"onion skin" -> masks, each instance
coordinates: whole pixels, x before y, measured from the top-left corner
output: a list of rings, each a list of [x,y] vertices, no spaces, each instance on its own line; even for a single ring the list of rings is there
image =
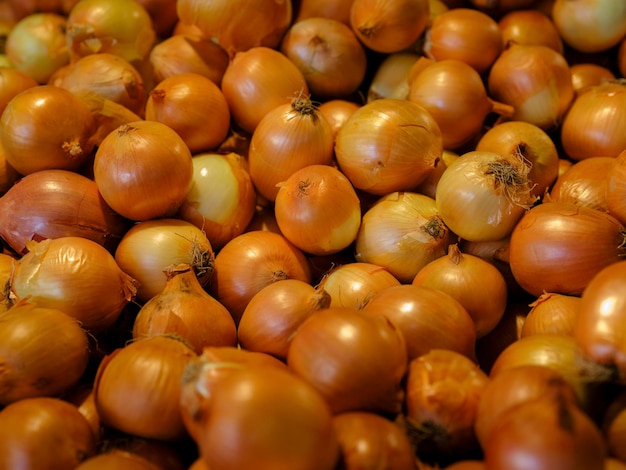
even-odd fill
[[[66,236],[79,236],[95,241],[110,251],[114,249],[129,227],[128,221],[112,210],[102,198],[94,181],[77,173],[65,170],[50,169],[38,171],[22,178],[0,198],[0,236],[15,252],[23,254],[27,251],[25,240],[39,241],[46,238],[56,238]]]
[[[606,202],[608,211],[622,223],[626,225],[626,204],[623,202],[626,201],[626,148],[614,159],[612,167],[608,170],[606,192]]]

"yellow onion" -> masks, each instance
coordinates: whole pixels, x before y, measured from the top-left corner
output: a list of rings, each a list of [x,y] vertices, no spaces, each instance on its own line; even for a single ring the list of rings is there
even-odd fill
[[[616,79],[616,77],[612,71],[607,67],[593,63],[576,63],[571,65],[570,68],[574,88],[577,95],[584,93],[591,86],[598,85],[602,83]]]
[[[626,149],[614,158],[612,167],[608,171],[607,177],[606,198],[606,202],[609,212],[618,219],[621,223],[626,224],[626,207],[625,203],[626,199],[626,171]]]
[[[453,240],[453,235],[441,218],[434,199],[419,193],[407,192],[394,192],[382,197],[364,213],[359,231],[356,238],[355,257],[357,261],[374,264],[383,267],[401,282],[411,282],[419,270],[429,262],[445,254],[448,246]]]
[[[421,56],[414,52],[405,51],[388,54],[377,67],[368,89],[367,94],[367,102],[382,98],[389,98],[406,99],[409,95],[409,73]]]
[[[526,317],[522,328],[521,335],[523,337],[535,334],[558,334],[573,335],[577,317],[581,304],[581,298],[578,296],[572,296],[545,292],[530,304],[531,309]]]
[[[11,292],[18,299],[29,298],[40,307],[56,308],[79,320],[84,328],[93,333],[102,332],[115,323],[125,306],[134,298],[137,291],[137,281],[119,267],[114,258],[106,249],[97,243],[86,238],[69,236],[52,239],[47,239],[40,242],[31,241],[26,244],[28,251],[17,263],[15,272],[11,280]]]
[[[537,9],[515,9],[507,13],[498,20],[498,25],[502,32],[503,47],[513,42],[518,44],[535,45],[544,45],[549,47],[562,54],[563,52],[563,41],[554,23],[550,17]],[[532,3],[537,0],[531,0]]]
[[[443,147],[441,132],[434,118],[424,107],[410,101],[390,98],[385,98],[372,101],[360,107],[344,124],[337,134],[335,142],[335,155],[339,167],[356,188],[375,195],[384,195],[396,191],[409,191],[419,184],[433,171],[442,155]]]
[[[345,24],[349,25],[352,0],[299,0],[298,4],[296,20],[313,17],[317,17],[330,18],[341,21]]]
[[[181,22],[194,25],[208,38],[214,38],[228,53],[232,57],[238,52],[245,51],[253,47],[263,46],[271,48],[276,48],[285,32],[291,23],[293,11],[292,0],[220,0],[208,2],[201,0],[182,0],[177,3],[177,12]]]

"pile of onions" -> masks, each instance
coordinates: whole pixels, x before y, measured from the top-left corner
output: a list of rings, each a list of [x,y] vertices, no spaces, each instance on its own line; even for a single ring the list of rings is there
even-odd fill
[[[128,228],[128,222],[111,209],[103,200],[94,181],[75,172],[51,169],[38,171],[22,178],[0,197],[0,237],[17,253],[26,253],[26,240],[38,240],[68,236],[79,236],[95,241],[109,250],[113,251]]]
[[[199,355],[205,347],[216,346],[235,346],[237,342],[237,333],[234,321],[227,309],[203,289],[192,267],[186,263],[175,266],[170,266],[165,270],[166,282],[164,289],[159,293],[143,304],[136,316],[133,325],[133,338],[138,339],[165,334],[175,335],[185,340],[188,345]]]
[[[339,252],[351,245],[356,238],[361,224],[361,211],[360,200],[349,180],[335,167],[327,165],[309,165],[291,174],[286,181],[279,183],[274,208],[276,220],[281,233],[292,243],[304,252],[315,255],[327,255]]]
[[[5,405],[28,397],[57,396],[73,387],[81,378],[87,367],[89,356],[87,335],[76,320],[62,311],[54,308],[39,307],[27,300],[18,303],[5,312],[0,314],[0,355],[3,359],[0,381],[0,405]]]
[[[335,142],[335,155],[339,167],[356,188],[375,195],[384,195],[396,191],[409,191],[422,182],[434,169],[441,158],[443,150],[442,134],[436,121],[425,108],[412,101],[388,98],[373,101],[362,106],[346,121],[337,134]]]
[[[212,38],[233,57],[236,53],[246,51],[254,47],[263,46],[270,48],[276,48],[285,32],[292,22],[292,0],[220,0],[209,2],[202,0],[182,0],[177,3],[177,13],[181,23],[195,25],[207,38]]]
[[[23,176],[44,169],[63,169],[75,171],[82,167],[91,155],[94,145],[91,139],[95,124],[89,108],[78,96],[65,89],[50,85],[42,85],[28,88],[17,95],[7,104],[0,119],[0,142],[7,162]]]
[[[191,266],[202,286],[207,286],[213,273],[214,261],[214,254],[212,246],[205,233],[193,224],[179,219],[170,219],[166,218],[149,220],[135,224],[124,234],[114,253],[115,260],[121,268],[139,282],[136,298],[143,303],[158,294],[165,288],[166,278],[164,272],[169,266],[183,263]]]
[[[184,200],[191,188],[193,177],[192,155],[184,140],[172,128],[158,121],[146,121],[142,120],[120,126],[105,137],[96,151],[93,165],[94,179],[102,196],[109,206],[119,214],[131,220],[140,221],[174,215]]]
[[[407,366],[407,352],[405,340],[400,330],[383,316],[366,315],[356,310],[344,307],[329,307],[309,317],[298,329],[292,339],[287,356],[287,365],[297,375],[312,385],[325,399],[333,413],[345,411],[369,411],[387,413],[397,413],[401,410],[404,394],[402,382]],[[367,364],[367,367],[358,367],[357,364]]]
[[[125,306],[134,298],[137,291],[137,281],[123,271],[109,252],[99,244],[86,238],[69,236],[52,239],[47,239],[40,242],[33,241],[27,242],[26,247],[29,251],[18,260],[11,282],[10,291],[18,300],[28,298],[38,306],[58,309],[79,320],[83,328],[93,333],[103,332],[114,324]]]
[[[446,253],[448,245],[453,241],[453,235],[440,216],[434,199],[423,194],[412,192],[393,192],[382,197],[364,213],[355,244],[355,257],[357,261],[374,264],[383,267],[401,282],[410,283],[423,266]]]
[[[307,95],[296,96],[290,103],[280,104],[264,115],[252,133],[248,155],[248,170],[258,194],[271,201],[275,200],[279,191],[278,183],[283,183],[295,172],[311,165],[330,165],[333,158],[333,134],[330,125]]]
[[[247,160],[237,153],[230,152],[226,154],[208,152],[194,155],[192,160],[193,170],[193,181],[191,189],[176,213],[176,217],[195,225],[204,232],[214,250],[219,250],[230,240],[244,232],[254,217],[256,208],[257,195],[247,168]]]
[[[150,91],[145,106],[145,119],[159,121],[177,132],[187,145],[192,154],[215,149],[223,142],[229,132],[230,124],[230,112],[225,98],[217,84],[207,77],[197,73],[179,73],[160,82]]]

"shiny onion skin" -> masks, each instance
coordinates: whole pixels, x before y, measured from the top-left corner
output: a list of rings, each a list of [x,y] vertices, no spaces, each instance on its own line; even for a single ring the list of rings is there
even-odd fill
[[[2,362],[0,369],[0,405],[5,405],[25,398],[43,396],[58,396],[78,383],[87,368],[89,357],[87,334],[80,326],[77,320],[55,308],[39,307],[25,300],[15,305],[5,312],[0,314],[0,355]]]
[[[501,17],[498,21],[498,25],[502,32],[503,47],[513,42],[520,44],[531,45],[543,45],[549,47],[562,54],[564,48],[562,39],[554,23],[550,17],[538,10],[529,8],[527,9],[517,9],[510,11]],[[537,0],[530,0],[532,4]]]
[[[104,331],[116,322],[125,306],[134,299],[137,291],[137,281],[121,269],[110,252],[96,242],[80,237],[62,237],[54,239],[48,239],[38,242],[32,241],[27,244],[28,253],[20,258],[11,280],[11,293],[18,299],[28,298],[41,307],[57,308],[79,320],[83,328],[94,334]]]
[[[331,18],[342,22],[347,25],[349,25],[352,0],[301,0],[297,3],[296,20],[312,17],[316,17]]]
[[[492,241],[508,237],[524,213],[536,200],[531,194],[532,183],[528,179],[529,167],[521,155],[509,154],[498,154],[494,152],[474,150],[463,154],[445,169],[438,183],[435,196],[436,206],[443,221],[450,230],[461,238],[470,241]]]
[[[235,346],[237,342],[237,333],[235,324],[228,310],[202,288],[192,267],[186,263],[174,266],[170,266],[164,270],[166,281],[163,291],[144,303],[137,314],[133,323],[133,338],[138,339],[165,334],[176,335],[185,340],[190,347],[199,355],[205,347],[216,346]]]
[[[419,458],[425,462],[439,464],[445,466],[457,460],[477,457],[480,453],[474,427],[478,405],[483,391],[489,382],[489,378],[474,361],[463,355],[454,351],[443,349],[435,349],[410,361],[406,381],[406,394],[404,415],[408,434]]]
[[[507,284],[503,275],[493,264],[477,256],[461,252],[457,243],[448,246],[447,256],[440,257],[425,265],[416,275],[412,281],[413,285],[425,286],[445,292],[458,301],[466,310],[474,322],[476,333],[476,338],[481,338],[494,329],[501,319],[507,306],[508,296]]]
[[[327,100],[320,104],[318,108],[319,112],[324,116],[330,125],[333,133],[333,139],[335,138],[337,133],[339,130],[347,120],[361,105],[353,101],[342,99],[330,99],[332,100]]]
[[[606,186],[606,202],[608,211],[619,220],[622,224],[626,224],[626,148],[614,159],[612,167],[608,170]]]
[[[90,139],[95,125],[89,109],[78,97],[67,90],[50,85],[40,85],[23,90],[7,104],[0,119],[0,142],[7,161],[13,168],[23,175],[44,169],[63,169],[75,171],[81,168],[91,155],[94,145]],[[56,115],[56,119],[49,118]]]
[[[329,123],[308,96],[303,95],[293,98],[291,102],[276,106],[261,119],[252,134],[248,156],[248,169],[258,194],[273,202],[276,198],[279,191],[279,184],[284,183],[295,172],[311,165],[330,165],[333,160],[333,133]]]
[[[347,120],[337,134],[335,141],[335,156],[340,169],[350,180],[356,188],[372,194],[381,196],[396,191],[408,191],[421,183],[434,169],[442,156],[443,148],[441,132],[435,120],[425,108],[407,100],[386,98],[373,101],[362,106]]]
[[[404,391],[401,383],[407,369],[407,352],[405,340],[400,330],[386,318],[367,315],[346,307],[329,307],[311,316],[302,324],[293,337],[287,356],[287,366],[297,375],[312,385],[325,399],[334,414],[344,411],[369,411],[385,413],[398,413],[401,409]]]
[[[97,411],[103,425],[135,436],[172,441],[180,440],[187,436],[180,412],[179,405],[183,373],[186,366],[196,355],[183,341],[171,336],[161,335],[137,340],[115,350],[104,358],[99,365],[94,382],[94,398]]]
[[[321,286],[317,288],[306,282],[295,279],[286,279],[280,282],[271,283],[260,290],[250,300],[241,317],[237,330],[237,337],[239,345],[244,350],[269,354],[282,360],[286,361],[290,343],[293,336],[301,324],[308,318],[320,310],[327,308],[331,305],[331,296]]]
[[[268,368],[244,368],[226,376],[216,384],[212,392],[209,420],[198,429],[197,439],[199,451],[210,469],[221,470],[334,470],[339,460],[339,444],[333,425],[331,410],[321,394],[312,386],[286,369]]]
[[[13,67],[2,66],[0,69],[0,114],[5,108],[9,101],[15,96],[21,92],[38,85],[38,82],[33,79],[33,78]]]
[[[15,252],[23,254],[27,251],[25,240],[39,241],[46,238],[55,238],[65,236],[79,236],[95,241],[110,251],[114,250],[118,243],[129,227],[128,221],[112,210],[102,198],[94,181],[78,173],[65,170],[50,169],[38,171],[22,178],[0,197],[0,236]]]
[[[328,165],[309,165],[293,173],[284,181],[279,183],[274,206],[275,217],[281,233],[292,243],[306,253],[314,255],[328,255],[336,253],[349,247],[356,239],[361,223],[361,203],[356,191],[346,176],[335,167]]]
[[[626,261],[622,260],[605,267],[594,276],[583,291],[577,316],[574,325],[574,337],[588,355],[594,360],[603,364],[615,364],[619,369],[622,375],[626,374],[626,337],[623,325],[626,318],[626,297],[623,293],[622,283],[626,276]]]
[[[202,0],[182,0],[177,3],[177,13],[182,23],[196,26],[203,35],[214,40],[225,49],[231,58],[238,52],[243,52],[255,47],[262,46],[273,49],[278,47],[280,40],[291,23],[293,14],[292,0],[221,0],[209,2]]]
[[[456,300],[445,292],[429,287],[406,284],[386,288],[374,294],[362,308],[363,315],[382,316],[386,318],[398,328],[404,337],[407,349],[409,361],[426,354],[433,349],[444,349],[457,352],[472,360],[476,359],[475,350],[476,335],[474,323],[466,309]]]
[[[542,397],[524,402],[503,413],[496,421],[491,435],[485,444],[484,452],[486,467],[491,470],[603,470],[606,456],[606,447],[600,430],[591,418],[577,406],[570,403],[561,396],[555,397]]]
[[[374,264],[383,267],[402,283],[410,283],[422,267],[445,254],[449,245],[453,240],[453,235],[440,216],[434,198],[415,192],[393,192],[378,199],[363,215],[361,225],[355,241],[355,259],[359,262]]]
[[[512,273],[521,287],[535,297],[540,296],[544,291],[569,295],[580,295],[593,277],[603,268],[621,260],[625,252],[624,243],[624,226],[610,214],[571,203],[557,202],[545,202],[527,211],[511,233],[509,252],[509,262]]]
[[[401,425],[376,413],[355,411],[335,414],[333,418],[333,426],[341,448],[341,456],[342,468],[349,469],[367,468],[374,463],[381,468],[400,470],[417,470],[414,453],[407,435]]]
[[[97,443],[91,431],[89,424],[74,405],[55,397],[35,397],[17,401],[0,410],[0,467],[7,469],[27,468],[47,470],[68,468],[72,469],[97,453]]]
[[[94,161],[94,179],[102,196],[112,209],[129,220],[140,221],[174,215],[190,191],[193,180],[193,168],[191,152],[181,137],[170,127],[160,122],[142,120],[120,126],[105,137],[96,151]]]
[[[210,291],[230,312],[237,324],[252,297],[264,287],[272,283],[287,279],[296,279],[309,283],[312,279],[311,269],[307,258],[304,253],[290,242],[281,234],[268,231],[257,230],[244,233],[234,238],[219,251],[215,258],[215,271],[210,287]]]
[[[248,171],[246,158],[234,152],[229,152],[225,154],[213,152],[195,154],[192,160],[193,168],[193,183],[190,191],[178,210],[176,217],[194,224],[205,233],[215,251],[219,250],[230,240],[244,232],[254,217],[256,208],[257,194]]]

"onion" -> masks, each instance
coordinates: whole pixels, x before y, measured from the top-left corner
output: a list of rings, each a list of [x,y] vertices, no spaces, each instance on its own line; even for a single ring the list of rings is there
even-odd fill
[[[3,287],[0,296],[0,314],[4,312],[12,306],[12,301],[10,298],[8,287],[10,283],[17,261],[16,257],[3,252],[0,255],[0,283]]]
[[[235,324],[228,310],[202,288],[192,267],[186,263],[165,268],[166,284],[162,291],[143,304],[136,316],[133,325],[133,339],[139,339],[164,334],[175,335],[185,340],[188,345],[198,354],[202,353],[203,348],[213,346],[235,346],[237,342],[237,333]]]
[[[206,37],[214,38],[228,53],[231,58],[238,52],[246,51],[254,47],[263,46],[273,49],[277,47],[283,35],[292,21],[292,0],[220,0],[207,3],[202,0],[182,0],[177,2],[177,13],[182,23],[195,25]]]
[[[572,203],[603,211],[608,212],[607,196],[608,182],[608,175],[615,161],[614,157],[599,157],[590,157],[574,163],[565,173],[558,178],[550,190],[549,195],[551,201]]]
[[[555,181],[558,175],[559,167],[559,153],[556,145],[548,133],[536,125],[523,121],[505,121],[491,127],[482,135],[476,144],[475,150],[495,152],[501,155],[505,154],[520,155],[529,167],[528,178],[531,182],[531,196],[543,197],[546,191]]]
[[[333,99],[349,97],[356,91],[363,81],[366,73],[367,59],[364,47],[359,41],[350,27],[340,21],[327,18],[315,17],[300,20],[292,24],[283,37],[280,44],[280,50],[288,58],[301,70],[312,95],[321,99]]]
[[[489,382],[489,378],[472,360],[457,352],[444,349],[434,349],[429,352],[412,360],[409,364],[406,382],[405,414],[408,434],[419,458],[424,461],[445,466],[453,461],[479,456],[479,446],[474,430],[474,426],[478,405],[483,391]]]
[[[135,63],[147,57],[156,40],[156,33],[153,26],[152,19],[142,4],[135,0],[81,0],[74,5],[67,14],[67,28],[66,37],[72,60],[95,53],[111,53],[119,56],[131,63]]]
[[[320,113],[309,97],[303,95],[295,98],[289,103],[280,104],[267,113],[261,120],[252,135],[248,157],[248,166],[251,178],[258,193],[270,201],[274,201],[279,191],[279,183],[285,182],[293,173],[310,165],[329,165],[333,158],[333,136],[331,126]]]
[[[376,0],[353,0],[350,15],[350,25],[359,39],[367,48],[377,52],[388,53],[398,52],[412,46],[420,37],[428,25],[429,19],[429,0],[394,0],[383,3]]]
[[[329,100],[325,101],[318,106],[318,109],[321,115],[325,117],[331,128],[333,135],[333,139],[335,138],[339,130],[352,114],[359,109],[360,105],[355,102],[342,99],[336,99],[334,100]]]
[[[383,468],[411,470],[415,468],[415,457],[409,440],[402,426],[376,413],[355,411],[336,414],[333,418],[333,426],[341,448],[341,460],[346,469],[365,468],[375,462]]]
[[[291,342],[287,357],[287,365],[297,375],[312,385],[325,398],[333,413],[345,411],[367,411],[396,413],[400,411],[404,394],[401,382],[407,368],[407,349],[401,331],[384,317],[368,315],[346,307],[329,307],[309,317],[296,332]],[[368,364],[359,368],[358,364]]]
[[[626,264],[623,260],[606,266],[594,276],[583,291],[574,324],[573,335],[586,353],[594,360],[603,364],[616,364],[622,374],[626,371],[626,344],[623,327],[626,299],[621,290],[614,290],[626,276]]]
[[[14,67],[2,66],[4,67],[0,67],[0,114],[2,113],[11,99],[21,92],[38,85],[38,83],[30,76]]]
[[[265,286],[251,298],[242,315],[237,329],[239,344],[241,348],[249,351],[266,353],[285,361],[291,340],[300,325],[308,318],[320,310],[330,306],[331,299],[329,294],[321,287],[316,288],[306,282],[295,279],[287,279]]]
[[[601,426],[602,431],[605,438],[608,454],[625,464],[626,458],[626,453],[624,445],[626,418],[626,395],[622,390],[609,403],[602,419]]]
[[[87,335],[76,320],[60,310],[53,308],[40,307],[28,301],[18,303],[5,312],[0,314],[0,355],[3,359],[0,380],[0,404],[4,405],[30,397],[57,396],[77,384],[87,367],[89,357]]]
[[[432,21],[426,32],[422,49],[426,56],[436,61],[451,59],[461,61],[469,65],[480,74],[487,72],[503,49],[503,43],[502,32],[494,18],[479,10],[468,8],[453,8],[436,16]]]
[[[624,173],[626,160],[626,149],[614,158],[612,167],[608,170],[606,186],[606,200],[607,208],[611,214],[617,218],[622,224],[626,223],[626,207],[624,203],[626,195],[626,173]]]
[[[593,63],[577,63],[570,66],[570,70],[572,75],[572,81],[576,94],[579,95],[587,91],[588,87],[601,84],[616,79],[615,75],[609,68]]]
[[[626,125],[626,115],[624,111],[626,104],[626,81],[621,80],[607,82],[588,88],[586,92],[576,98],[572,103],[563,120],[560,130],[560,139],[564,150],[568,157],[574,160],[580,160],[594,156],[615,157],[626,148],[626,135],[623,131]]]
[[[108,468],[119,468],[117,469],[131,468],[135,470],[159,470],[161,467],[146,458],[130,452],[119,450],[112,450],[88,458],[75,468],[77,470],[100,470]]]
[[[461,238],[470,241],[490,241],[502,239],[510,235],[525,211],[533,204],[535,199],[531,194],[532,183],[528,178],[529,168],[522,155],[508,154],[498,154],[493,152],[475,150],[463,154],[444,170],[437,186],[435,201],[440,216],[447,227]]]
[[[26,240],[38,240],[68,236],[79,236],[95,241],[109,250],[113,251],[128,228],[127,222],[107,205],[102,198],[94,181],[75,172],[54,169],[39,171],[23,177],[0,198],[0,236],[16,253],[26,253]]]
[[[580,295],[591,279],[603,268],[620,260],[624,251],[624,226],[608,213],[570,203],[560,202],[544,202],[528,211],[515,227],[511,235],[509,261],[513,275],[522,288],[535,297],[540,296],[544,291],[569,295]]]
[[[394,192],[382,197],[364,213],[359,231],[356,238],[355,257],[357,261],[375,264],[386,269],[401,282],[410,283],[420,269],[428,263],[446,253],[448,245],[453,241],[452,234],[440,216],[434,198],[413,192]]]
[[[574,1],[562,0],[555,0],[552,9],[552,18],[563,40],[573,49],[586,53],[593,53],[605,51],[618,44],[626,34],[626,6],[621,2],[615,2],[611,0],[578,0]]]
[[[475,359],[475,352],[476,330],[472,319],[466,309],[450,295],[442,291],[428,287],[408,284],[404,284],[383,289],[373,295],[362,309],[363,314],[385,317],[399,329],[405,339],[409,361],[428,353],[434,349],[444,349],[457,352],[473,360]]]
[[[114,257],[103,247],[95,242],[85,238],[68,236],[39,242],[31,241],[25,245],[29,251],[17,262],[15,272],[11,280],[11,292],[18,300],[28,298],[40,307],[56,308],[79,320],[83,328],[92,333],[98,333],[104,331],[116,322],[124,307],[135,297],[137,289],[137,281],[123,271],[115,261]]]
[[[140,437],[167,440],[178,440],[186,436],[186,432],[179,409],[182,377],[186,365],[196,355],[183,341],[172,337],[161,335],[135,341],[115,351],[103,359],[98,368],[94,383],[94,397],[97,410],[103,425]]]
[[[381,60],[381,63],[377,66],[373,77],[369,85],[367,92],[367,102],[382,98],[386,98],[407,99],[409,95],[409,74],[422,56],[414,52],[407,51],[389,54]]]
[[[506,280],[499,270],[489,262],[477,256],[461,252],[457,244],[451,244],[448,248],[448,255],[435,259],[421,268],[412,281],[414,285],[425,286],[440,290],[448,294],[461,303],[471,317],[475,325],[477,339],[481,338],[494,329],[502,317],[507,305],[508,296]]]
[[[193,168],[193,183],[190,191],[178,210],[176,217],[194,224],[205,233],[215,251],[221,249],[228,241],[244,232],[254,216],[256,208],[256,192],[248,171],[246,159],[240,155],[232,152],[225,154],[208,152],[195,155],[192,160]]]
[[[146,12],[150,15],[157,38],[162,38],[167,37],[172,34],[173,29],[178,21],[176,0],[138,0],[141,5],[145,8]]]
[[[512,43],[527,45],[543,45],[549,47],[562,55],[564,50],[563,41],[552,19],[539,10],[527,8],[529,9],[515,9],[507,13],[498,20],[498,25],[502,32],[502,39],[504,47]],[[532,3],[537,0],[531,0]]]
[[[336,20],[341,21],[345,24],[349,25],[350,21],[350,12],[353,0],[300,0],[293,6],[297,5],[296,17],[296,21],[299,20],[312,17],[317,17],[330,18]]]
[[[75,468],[83,461],[96,454],[97,445],[88,423],[75,406],[58,398],[50,397],[36,397],[20,400],[7,406],[0,411],[0,465],[4,468]]]
[[[167,125],[156,121],[136,121],[119,127],[105,137],[95,153],[94,166],[94,179],[102,196],[112,209],[128,219],[139,221],[174,215],[183,202],[190,190],[193,182],[193,168],[191,152],[181,137]]]
[[[349,307],[359,310],[363,309],[376,294],[388,287],[400,285],[400,281],[386,269],[375,264],[360,262],[349,262],[334,267],[323,275],[317,288],[323,289],[330,297],[330,306]]]
[[[500,16],[509,11],[523,9],[534,6],[537,2],[537,0],[469,0],[469,3],[476,8],[486,12],[495,17]],[[444,0],[449,2],[455,0]]]
[[[267,47],[255,47],[243,52],[237,53],[231,60],[223,75],[221,88],[226,99],[234,122],[241,129],[251,134],[265,115],[279,105],[289,103],[295,96],[306,96],[309,90],[305,77],[298,67],[281,52]]]
[[[60,14],[49,12],[42,12],[29,14],[16,23],[8,33],[4,47],[4,52],[16,69],[24,73],[40,84],[46,83],[50,76],[61,67],[69,63],[70,55],[67,48],[65,31],[66,25],[66,17]]]
[[[187,34],[177,34],[165,38],[154,46],[151,50],[148,57],[156,83],[179,73],[196,73],[211,79],[216,85],[220,86],[224,74],[229,62],[227,52],[214,42],[205,38],[193,37]]]
[[[530,304],[531,308],[524,322],[521,333],[522,337],[529,336],[535,334],[556,334],[573,335],[581,302],[581,298],[577,296],[570,296],[561,294],[549,293],[544,293],[536,300]]]
[[[95,125],[89,109],[81,99],[69,91],[52,85],[40,85],[23,90],[7,104],[0,119],[0,142],[7,162],[23,176],[44,169],[55,169],[78,170],[89,158],[94,146],[91,138]]]
[[[214,268],[214,252],[210,242],[202,230],[189,222],[178,219],[166,219],[150,220],[138,223],[131,227],[122,238],[116,249],[114,256],[116,261],[121,268],[139,282],[139,286],[136,297],[139,302],[145,302],[162,292],[166,284],[166,276],[163,271],[171,265],[186,264],[192,266],[202,286],[208,286]]]
[[[618,64],[617,64],[619,72],[622,77],[626,77],[626,37],[621,42],[618,48]]]
[[[511,119],[529,122],[545,130],[552,130],[559,126],[564,115],[574,98],[574,90],[569,65],[563,56],[548,46],[534,45],[512,44],[502,51],[491,67],[488,74],[487,88],[490,96],[497,101],[513,106],[515,110]]]
[[[578,400],[573,388],[564,378],[558,370],[538,364],[525,364],[502,370],[499,374],[491,378],[484,389],[478,405],[474,427],[476,435],[482,447],[485,447],[496,424],[499,417],[504,413],[512,408],[530,400],[548,397],[552,398],[561,397],[571,404],[577,406]]]
[[[442,155],[443,148],[441,132],[435,120],[426,109],[415,103],[405,100],[387,98],[373,101],[362,106],[354,112],[337,134],[335,142],[335,156],[340,169],[350,180],[356,188],[375,195],[384,195],[396,191],[409,191],[419,184],[433,171]]]
[[[409,92],[408,99],[422,106],[430,113],[437,123],[442,133],[444,149],[456,149],[466,144],[480,133],[488,115],[494,113],[507,117],[513,116],[514,111],[513,107],[496,102],[488,97],[482,78],[474,68],[462,60],[454,59],[442,59],[433,62],[425,67],[409,83]]]
[[[220,250],[215,258],[215,271],[210,288],[215,297],[229,310],[237,324],[252,297],[264,287],[272,283],[287,279],[295,279],[311,283],[311,270],[307,259],[303,252],[297,248],[282,235],[274,232],[266,231],[249,231],[237,236],[230,241]]]
[[[198,449],[209,468],[238,469],[252,468],[263,470],[282,468],[296,470],[305,469],[334,470],[339,461],[339,443],[333,427],[332,414],[322,395],[304,380],[285,370],[266,368],[245,368],[227,375],[215,385],[211,398],[210,419],[198,429]]]
[[[146,93],[144,85],[144,80],[138,69],[121,56],[110,53],[99,53],[85,56],[73,61],[59,80],[55,84],[76,94],[87,93],[94,94],[122,105],[138,115],[143,116],[146,99]]]
[[[356,238],[361,224],[361,213],[360,200],[349,180],[337,168],[327,165],[309,165],[291,174],[286,181],[279,183],[274,208],[277,224],[284,237],[304,252],[315,255],[327,255],[339,252],[352,244]]]
[[[100,420],[95,405],[92,385],[88,383],[81,384],[80,381],[78,384],[71,388],[62,395],[62,399],[76,406],[78,410],[86,419],[90,425],[97,442],[99,442],[104,436],[104,429],[101,425]]]

